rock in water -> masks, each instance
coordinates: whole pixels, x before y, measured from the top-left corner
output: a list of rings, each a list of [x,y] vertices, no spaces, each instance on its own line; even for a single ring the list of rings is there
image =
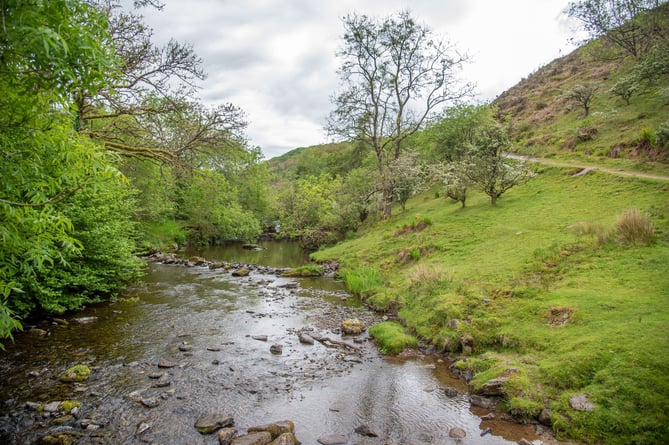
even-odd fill
[[[341,325],[342,332],[347,335],[357,335],[362,333],[366,328],[365,324],[361,320],[357,319],[347,319],[342,322]]]
[[[288,433],[294,433],[294,422],[287,420],[284,421],[274,422],[269,424],[258,426],[252,426],[247,429],[248,433],[257,432],[261,432],[265,431],[271,433],[272,440],[276,439],[283,434]]]
[[[237,430],[235,428],[228,427],[224,428],[223,428],[218,431],[218,435],[219,445],[230,445],[231,441],[236,434],[237,434]]]
[[[323,436],[318,438],[317,442],[323,445],[344,445],[348,443],[348,437],[344,435],[334,434]]]
[[[305,344],[313,345],[315,341],[311,336],[307,334],[302,332],[298,336],[300,343]]]
[[[282,434],[270,443],[270,445],[300,445],[300,443],[297,439],[293,433],[286,433]]]
[[[272,441],[270,432],[263,432],[256,432],[236,437],[231,441],[231,445],[267,445]]]
[[[235,422],[231,416],[215,413],[202,415],[196,422],[194,426],[199,433],[204,434],[210,434],[219,429],[232,426]]]
[[[90,375],[90,368],[85,365],[75,365],[67,370],[64,374],[60,376],[60,381],[66,383],[79,382],[84,381],[88,379]]]
[[[278,344],[272,344],[270,348],[270,352],[275,355],[281,355],[282,353],[282,349],[283,349],[282,345]]]
[[[457,439],[462,439],[466,437],[466,433],[463,429],[458,427],[453,427],[449,432],[449,437]]]

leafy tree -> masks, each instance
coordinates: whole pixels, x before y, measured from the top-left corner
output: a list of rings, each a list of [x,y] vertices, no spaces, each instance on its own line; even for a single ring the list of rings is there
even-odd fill
[[[608,42],[622,49],[627,53],[635,58],[640,58],[653,46],[657,38],[667,38],[667,33],[662,20],[662,15],[667,13],[666,0],[582,0],[569,3],[566,11],[568,15],[580,21],[584,29],[588,34],[589,39],[601,38]]]
[[[405,211],[406,202],[414,195],[424,190],[424,186],[427,180],[427,169],[425,165],[420,162],[420,158],[418,152],[412,150],[408,150],[403,156],[391,162],[388,169],[388,173],[392,181],[394,201],[400,204],[402,211]]]
[[[499,197],[514,186],[522,184],[530,180],[534,175],[522,162],[505,157],[505,150],[509,144],[508,137],[503,127],[497,123],[486,127],[478,131],[474,139],[474,144],[469,147],[467,155],[454,169],[454,173],[459,177],[458,181],[463,185],[470,183],[484,192],[491,198],[491,204],[495,205]],[[463,200],[459,200],[464,204]]]
[[[447,108],[428,124],[426,129],[416,135],[420,139],[415,143],[423,145],[423,151],[427,151],[427,156],[435,161],[455,161],[463,155],[462,148],[472,143],[478,128],[495,122],[493,108],[487,105],[461,104]]]
[[[400,158],[403,141],[422,128],[431,114],[444,104],[458,100],[470,93],[471,86],[458,84],[455,74],[467,58],[456,52],[448,45],[436,37],[427,27],[419,25],[406,11],[380,21],[364,15],[348,15],[343,20],[345,30],[342,49],[337,54],[342,60],[339,73],[345,89],[333,98],[336,109],[329,115],[328,128],[330,133],[352,141],[357,141],[372,149],[376,156],[376,166],[382,187],[382,211],[384,219],[390,216],[393,197],[393,182],[388,170],[390,163]]]
[[[617,81],[614,85],[610,90],[611,93],[618,96],[625,101],[626,105],[630,105],[630,101],[631,97],[639,91],[639,84],[637,79],[631,76],[627,76]]]
[[[588,116],[592,103],[598,89],[598,85],[591,83],[576,84],[573,88],[565,92],[561,97],[564,100],[577,103],[584,109],[584,116]]]
[[[0,338],[11,336],[11,330],[20,326],[15,317],[21,300],[27,293],[21,288],[37,281],[37,277],[56,265],[66,267],[68,258],[80,254],[83,245],[74,232],[74,225],[59,205],[102,178],[116,175],[107,160],[88,139],[72,132],[72,120],[68,112],[77,88],[95,89],[104,86],[107,76],[114,74],[114,54],[106,44],[109,40],[106,17],[85,2],[70,0],[55,0],[47,2],[7,0],[0,3],[0,105],[4,111],[0,116],[0,263]]]

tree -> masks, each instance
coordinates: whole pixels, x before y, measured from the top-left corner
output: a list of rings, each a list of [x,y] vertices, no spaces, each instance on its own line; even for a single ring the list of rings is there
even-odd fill
[[[394,202],[399,203],[404,212],[408,199],[424,190],[424,186],[427,180],[427,169],[425,165],[420,162],[420,158],[418,152],[411,150],[407,150],[403,156],[391,162],[388,168],[388,173],[392,182]]]
[[[152,41],[152,30],[143,23],[141,16],[121,9],[119,0],[92,0],[98,10],[107,17],[108,29],[116,57],[115,76],[110,76],[106,84],[95,89],[82,84],[75,93],[76,129],[104,143],[106,148],[125,156],[146,158],[163,163],[181,163],[185,165],[200,151],[212,151],[233,145],[243,148],[241,131],[246,127],[243,111],[229,103],[207,109],[199,103],[190,99],[198,87],[197,82],[205,78],[201,60],[189,45],[170,40],[164,47],[157,47]],[[156,0],[135,1],[136,6],[161,6]]]
[[[104,153],[86,137],[73,132],[70,110],[77,89],[101,89],[109,76],[114,76],[115,57],[109,46],[106,17],[86,2],[73,0],[34,1],[7,0],[0,3],[0,107],[6,111],[0,114],[0,271],[0,338],[11,337],[11,331],[21,326],[15,317],[21,310],[19,303],[26,297],[31,298],[23,289],[39,283],[39,278],[55,267],[67,267],[68,259],[81,253],[84,244],[76,237],[74,225],[63,205],[76,194],[118,174]]]
[[[417,135],[423,145],[427,145],[428,156],[434,160],[450,162],[458,159],[463,155],[462,148],[471,144],[478,128],[494,123],[494,108],[488,105],[459,104],[445,110],[428,124],[425,130]]]
[[[505,130],[500,124],[493,124],[478,131],[474,139],[474,144],[470,146],[465,157],[454,170],[458,176],[462,175],[459,181],[466,186],[467,182],[473,184],[485,193],[491,198],[491,204],[495,205],[499,197],[514,186],[522,184],[530,180],[535,174],[526,168],[523,162],[507,158],[504,153],[509,144],[508,138]]]
[[[588,116],[592,102],[598,89],[598,86],[592,83],[576,84],[572,89],[567,91],[561,96],[563,100],[574,102],[578,103],[584,110],[584,116]]]
[[[382,188],[382,210],[384,219],[390,216],[393,197],[393,182],[388,170],[390,163],[400,158],[403,142],[410,136],[422,128],[427,120],[439,107],[467,96],[471,91],[471,85],[461,85],[456,78],[456,73],[467,59],[435,36],[427,27],[419,25],[406,11],[380,21],[364,15],[349,15],[343,18],[344,27],[343,46],[337,55],[343,60],[338,72],[345,88],[333,98],[335,109],[328,118],[328,132],[347,140],[358,141],[372,149],[376,156],[376,165]]]
[[[630,101],[631,97],[639,91],[639,81],[633,76],[627,76],[618,81],[614,85],[610,90],[611,93],[618,96],[623,99],[626,105],[630,105]]]
[[[588,34],[589,39],[602,38],[607,42],[621,48],[635,58],[642,57],[654,44],[658,37],[667,38],[667,32],[661,21],[661,13],[666,13],[666,8],[660,8],[666,4],[666,0],[583,0],[576,2],[570,2],[566,10],[568,15],[580,21],[584,29]]]

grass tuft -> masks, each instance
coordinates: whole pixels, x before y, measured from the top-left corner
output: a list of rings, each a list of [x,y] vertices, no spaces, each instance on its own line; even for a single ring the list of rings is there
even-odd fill
[[[617,238],[622,244],[645,245],[653,244],[656,240],[655,228],[649,216],[643,213],[638,209],[637,208],[626,210],[618,217],[615,227]]]
[[[375,324],[369,330],[370,335],[379,343],[380,350],[383,354],[394,355],[401,353],[404,349],[417,346],[417,341],[416,337],[405,333],[403,326],[396,322],[387,321]]]

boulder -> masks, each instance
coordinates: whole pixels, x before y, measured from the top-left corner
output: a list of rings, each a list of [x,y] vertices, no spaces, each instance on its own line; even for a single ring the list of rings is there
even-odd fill
[[[219,445],[229,445],[234,437],[237,433],[237,429],[230,427],[219,429],[218,433],[218,437]]]
[[[233,438],[230,445],[265,445],[269,444],[272,440],[270,432],[263,431],[261,432],[255,432]]]
[[[269,445],[300,445],[300,443],[297,439],[293,433],[284,433],[272,441]]]
[[[247,430],[249,433],[256,432],[268,432],[271,434],[272,440],[276,439],[280,436],[285,433],[294,433],[294,422],[287,420],[284,421],[274,422],[269,424],[249,427]]]
[[[357,319],[347,319],[341,322],[341,326],[342,332],[346,335],[357,335],[362,333],[366,328],[365,324],[361,320]]]
[[[449,433],[449,437],[457,439],[462,439],[466,437],[466,433],[464,429],[457,427],[455,427],[450,429]]]
[[[594,405],[588,400],[588,394],[582,393],[573,396],[569,399],[570,405],[574,410],[579,411],[586,412],[590,412],[594,411]]]
[[[298,336],[300,343],[305,344],[313,345],[315,341],[311,336],[303,332],[301,332]]]
[[[90,368],[85,365],[75,365],[70,368],[63,373],[60,377],[60,381],[64,383],[80,382],[84,381],[88,379],[90,375]]]
[[[196,422],[194,426],[196,430],[202,434],[210,434],[219,429],[232,426],[235,423],[232,417],[227,415],[215,413],[212,413],[201,416]]]
[[[329,434],[331,435],[320,436],[316,441],[322,445],[344,445],[348,443],[348,437],[344,435],[336,434]]]
[[[498,377],[485,382],[477,392],[482,395],[489,396],[500,396],[504,394],[504,383],[508,380],[503,377]]]
[[[231,275],[237,277],[245,277],[249,275],[250,274],[250,270],[247,268],[244,267],[237,269],[232,272]]]
[[[280,355],[282,354],[283,346],[280,344],[274,344],[270,346],[270,352],[275,355]]]
[[[470,397],[470,401],[471,405],[480,407],[485,409],[489,409],[495,406],[495,400],[487,397],[485,397],[478,395],[471,395]]]

